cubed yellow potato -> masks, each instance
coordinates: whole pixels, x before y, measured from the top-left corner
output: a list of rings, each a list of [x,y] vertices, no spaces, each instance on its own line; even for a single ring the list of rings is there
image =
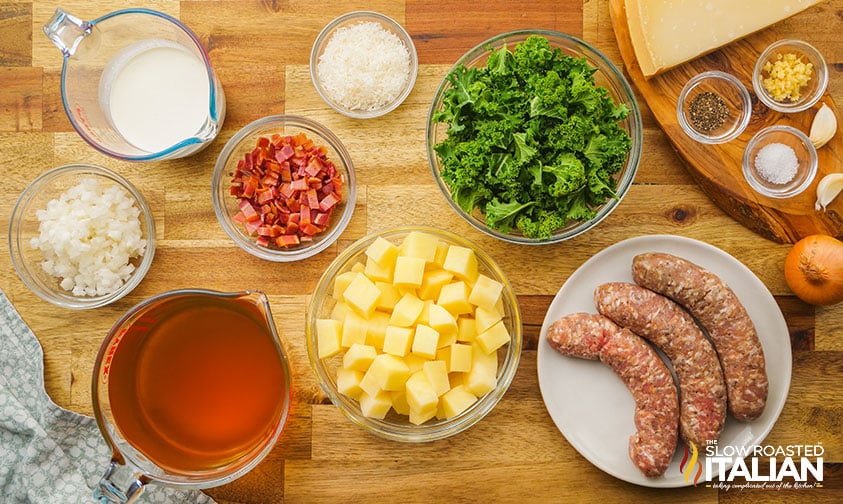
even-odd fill
[[[409,420],[411,424],[417,425],[421,425],[435,416],[437,412],[437,408],[435,407],[428,410],[424,410],[420,411],[411,409],[409,415]]]
[[[477,397],[463,386],[461,385],[451,389],[441,397],[440,404],[446,418],[452,418],[458,415],[467,409],[477,401]]]
[[[351,347],[354,343],[361,344],[365,344],[368,328],[368,322],[363,317],[353,310],[349,309],[346,313],[342,325],[342,330],[341,343],[342,347],[347,348]]]
[[[502,315],[493,307],[489,310],[478,305],[474,312],[475,324],[475,329],[478,334],[482,333],[486,331],[498,322],[502,320]]]
[[[358,263],[353,264],[351,268],[350,269],[351,272],[357,273],[361,273],[363,272],[365,268],[365,264],[361,262],[356,262]]]
[[[382,237],[378,237],[365,249],[365,255],[371,260],[383,269],[393,270],[395,261],[400,251],[400,249],[388,240]]]
[[[503,288],[502,283],[483,274],[479,274],[476,281],[473,286],[469,297],[469,301],[476,306],[486,309],[488,311],[492,311],[500,298]]]
[[[374,282],[382,281],[385,282],[392,282],[393,272],[393,267],[384,267],[379,264],[370,258],[367,258],[364,273],[368,278]]]
[[[337,301],[331,311],[330,318],[341,322],[344,320],[346,313],[350,310],[346,304],[341,301]]]
[[[478,279],[478,264],[476,256],[473,250],[465,247],[455,245],[451,245],[448,249],[443,266],[444,269],[452,273],[458,278],[472,284]]]
[[[423,372],[438,396],[440,396],[447,392],[450,388],[450,383],[448,377],[448,373],[447,364],[441,360],[431,360],[423,364]]]
[[[409,405],[407,401],[406,393],[406,389],[403,390],[390,392],[391,396],[392,403],[392,407],[395,412],[402,415],[410,415],[410,409]]]
[[[390,315],[384,312],[378,311],[374,311],[367,321],[366,344],[374,347],[379,350],[383,348],[384,341],[387,327],[389,324]]]
[[[424,306],[419,317],[415,323],[420,324],[430,325],[430,307],[434,302],[431,300],[424,300]]]
[[[416,354],[410,353],[403,358],[405,362],[408,366],[411,372],[411,374],[416,372],[422,370],[423,364],[430,359],[420,356]]]
[[[436,300],[439,296],[442,287],[450,282],[454,277],[453,273],[451,273],[442,269],[434,269],[424,273],[422,283],[417,292],[419,297],[424,300]]]
[[[498,359],[497,352],[486,353],[477,342],[471,344],[472,350],[472,370],[479,369],[496,376],[498,368]]]
[[[449,333],[440,333],[440,337],[437,345],[437,349],[441,349],[457,342],[457,338],[456,332],[451,332]]]
[[[435,265],[441,268],[444,264],[447,253],[450,244],[440,240],[437,245],[436,253],[433,261]]]
[[[413,338],[414,329],[409,327],[401,327],[389,325],[386,329],[382,348],[384,353],[390,354],[400,357],[404,357],[408,355],[411,349]]]
[[[474,318],[468,317],[459,317],[457,320],[458,329],[457,336],[457,340],[463,342],[471,342],[475,340],[477,335],[476,322]]]
[[[436,303],[448,310],[452,315],[456,316],[473,313],[473,307],[468,300],[470,292],[468,285],[463,281],[457,281],[445,285],[441,288],[439,296]]]
[[[377,380],[381,390],[389,391],[404,390],[406,382],[410,375],[409,368],[401,358],[390,354],[383,353],[376,356],[369,369],[371,370]]]
[[[477,336],[476,341],[481,349],[488,354],[493,352],[510,341],[510,335],[506,327],[502,321],[499,321],[491,327]]]
[[[343,368],[364,372],[366,372],[378,354],[375,348],[368,345],[359,344],[355,343],[349,348],[343,356]]]
[[[447,365],[448,373],[461,373],[470,371],[472,367],[472,347],[469,345],[456,343],[438,349],[436,358],[443,360]]]
[[[316,319],[317,345],[317,354],[321,360],[337,354],[342,348],[341,344],[342,340],[342,322],[332,319]]]
[[[445,334],[449,335],[451,334],[456,335],[458,328],[456,319],[448,310],[441,306],[434,303],[429,306],[428,313],[428,325],[439,332],[440,335]]]
[[[377,395],[381,390],[377,379],[374,372],[372,371],[370,367],[364,374],[360,381],[359,385],[362,391],[369,395],[373,397]]]
[[[412,353],[430,360],[434,359],[438,347],[439,333],[434,329],[424,324],[417,324],[411,348]]]
[[[396,263],[393,275],[393,284],[400,287],[407,287],[415,289],[421,287],[424,276],[425,260],[421,258],[405,256],[400,256],[396,259]]]
[[[495,388],[497,381],[496,374],[488,371],[484,368],[475,366],[467,373],[464,379],[464,384],[465,388],[476,396],[481,397]]]
[[[380,291],[370,279],[364,274],[358,274],[348,286],[343,293],[343,299],[351,308],[366,318],[376,309]]]
[[[391,314],[388,324],[400,327],[409,327],[416,323],[424,307],[424,302],[416,296],[412,294],[405,294],[396,304],[394,309]]]
[[[400,247],[401,255],[422,259],[426,262],[433,263],[435,259],[437,247],[439,240],[436,236],[420,231],[411,231],[404,239]]]
[[[354,271],[347,271],[337,275],[334,280],[332,292],[332,296],[335,300],[339,301],[343,300],[343,294],[352,281],[355,279],[358,273]]]
[[[396,286],[393,285],[391,282],[375,282],[376,287],[380,290],[380,294],[376,309],[390,313],[394,310],[395,306],[401,297]]]
[[[360,387],[360,383],[364,375],[363,372],[351,369],[343,368],[337,368],[337,388],[339,392],[353,399],[358,399],[362,390]]]
[[[385,391],[380,391],[373,396],[370,395],[362,391],[359,397],[359,402],[362,414],[367,417],[372,418],[383,419],[393,405],[392,402],[391,395]]]
[[[411,375],[406,382],[406,398],[411,410],[418,412],[426,412],[432,409],[434,413],[438,403],[438,396],[435,390],[422,370]]]

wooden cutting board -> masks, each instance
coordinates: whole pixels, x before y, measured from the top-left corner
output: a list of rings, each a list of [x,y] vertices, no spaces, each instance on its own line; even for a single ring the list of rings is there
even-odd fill
[[[637,62],[629,32],[623,0],[610,0],[611,17],[617,42],[630,79],[648,105],[657,121],[701,188],[713,202],[740,223],[767,238],[779,242],[794,242],[807,235],[820,233],[839,237],[843,236],[843,196],[834,201],[825,212],[815,210],[816,187],[820,179],[828,173],[843,171],[843,135],[839,130],[830,142],[818,150],[819,167],[817,176],[811,186],[798,196],[785,199],[775,199],[758,195],[743,178],[741,163],[744,148],[754,133],[764,127],[775,124],[789,124],[807,133],[816,112],[824,102],[837,111],[832,98],[828,93],[811,109],[796,114],[783,114],[767,108],[754,94],[751,82],[752,71],[756,60],[765,47],[779,38],[774,27],[763,30],[706,55],[681,65],[649,79],[645,78]],[[676,105],[681,89],[692,76],[707,70],[720,70],[734,75],[748,88],[752,98],[752,117],[746,130],[735,140],[720,145],[706,145],[696,142],[683,132],[676,115]]]

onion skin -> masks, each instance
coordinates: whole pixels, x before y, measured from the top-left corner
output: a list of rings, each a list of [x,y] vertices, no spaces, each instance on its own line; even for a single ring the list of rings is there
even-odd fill
[[[795,295],[807,303],[821,306],[832,305],[843,301],[843,243],[835,238],[830,236],[817,234],[808,236],[798,241],[790,250],[785,260],[784,267],[784,273],[786,282]]]

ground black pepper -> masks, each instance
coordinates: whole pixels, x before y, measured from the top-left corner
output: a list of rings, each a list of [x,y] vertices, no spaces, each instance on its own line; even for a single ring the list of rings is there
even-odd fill
[[[705,91],[695,96],[689,104],[690,120],[694,128],[699,131],[707,133],[711,132],[722,126],[729,116],[729,110],[727,105],[721,97],[715,93],[709,91]]]

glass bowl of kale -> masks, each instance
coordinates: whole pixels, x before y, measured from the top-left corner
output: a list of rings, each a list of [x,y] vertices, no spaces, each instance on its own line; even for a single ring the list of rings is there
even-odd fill
[[[641,157],[642,131],[640,111],[631,87],[618,68],[600,51],[578,38],[559,32],[540,30],[520,30],[501,34],[486,40],[463,55],[446,74],[436,92],[429,111],[426,135],[428,161],[438,186],[453,209],[476,229],[507,242],[526,244],[548,244],[570,239],[594,227],[616,208],[632,184]]]

